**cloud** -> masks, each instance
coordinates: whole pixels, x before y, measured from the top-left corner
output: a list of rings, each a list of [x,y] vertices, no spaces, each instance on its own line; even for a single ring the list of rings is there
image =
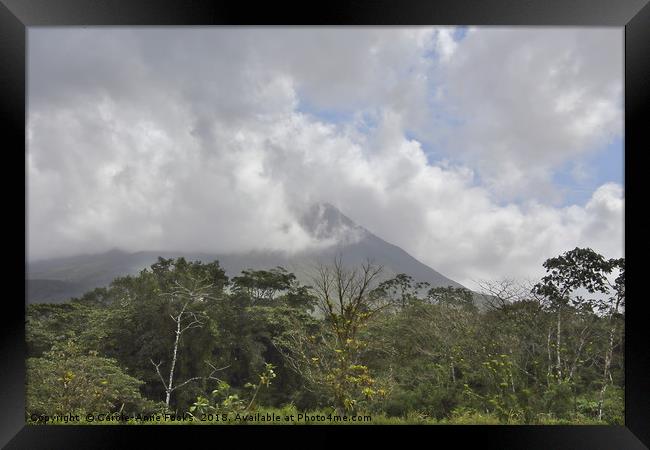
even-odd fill
[[[501,198],[520,199],[536,195],[540,199],[561,201],[560,193],[552,186],[552,173],[564,163],[597,151],[622,134],[623,122],[623,34],[621,29],[566,28],[509,28],[488,27],[479,29],[471,29],[463,39],[454,44],[453,57],[442,58],[436,78],[439,91],[436,105],[456,120],[458,126],[451,128],[437,128],[429,138],[445,148],[447,153],[471,164],[480,174],[485,185]]]
[[[485,30],[470,30],[460,42],[448,28],[278,29],[101,29],[34,29],[29,31],[28,192],[28,250],[30,259],[105,250],[116,246],[129,250],[172,250],[230,252],[264,249],[298,250],[320,244],[299,225],[300,214],[316,202],[331,202],[358,223],[459,282],[471,285],[471,279],[537,275],[544,259],[579,245],[590,246],[612,258],[622,253],[622,188],[614,183],[601,186],[587,204],[559,208],[527,192],[528,181],[546,182],[555,165],[590,149],[616,130],[613,73],[597,74],[572,97],[566,97],[596,64],[582,62],[593,48],[580,41],[583,30],[574,31],[567,43],[580,63],[571,78],[541,31],[518,30],[520,39],[504,38],[498,30],[475,42]],[[436,133],[450,133],[448,111],[438,119],[432,105],[451,109],[463,122],[456,146],[443,149],[446,157],[431,163],[428,147],[436,141],[423,131],[428,123]],[[528,78],[545,64],[531,61],[520,76],[513,74],[519,66],[498,52],[526,55],[525,47],[532,56],[552,62],[560,73],[522,101],[521,94],[535,82]],[[497,192],[516,185],[523,198],[513,204]],[[478,83],[464,70],[486,70],[486,82],[461,89],[463,83]],[[496,83],[498,70],[486,68],[490,57],[505,70],[506,85]],[[536,103],[539,109],[522,118],[526,102]],[[333,111],[342,120],[330,121],[322,111]],[[501,43],[494,52],[486,42]],[[586,128],[601,136],[584,135]]]

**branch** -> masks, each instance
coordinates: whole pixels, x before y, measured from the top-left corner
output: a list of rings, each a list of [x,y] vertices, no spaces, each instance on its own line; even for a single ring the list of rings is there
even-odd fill
[[[200,379],[213,379],[218,381],[222,381],[221,380],[213,376],[214,373],[221,370],[225,370],[226,368],[230,367],[230,365],[220,368],[216,368],[210,363],[206,361],[207,364],[213,369],[207,377],[193,377],[173,387],[170,391],[171,392],[175,391],[175,390],[180,388],[189,383]]]
[[[152,359],[150,359],[151,363],[155,366],[157,373],[166,391],[168,389],[163,377],[159,369],[159,368],[162,363],[162,361],[158,363],[159,364],[154,363]]]
[[[189,383],[196,380],[203,378],[204,377],[193,377],[180,384],[178,384],[171,389],[170,392],[172,392],[179,388],[180,388]]]
[[[180,330],[181,334],[186,331],[193,328],[199,328],[203,325],[202,321],[198,319],[196,313],[192,312],[188,312],[187,314],[191,315],[193,320]]]
[[[207,375],[206,379],[214,379],[212,380],[222,381],[222,380],[218,378],[213,376],[215,372],[216,372],[227,369],[231,366],[230,364],[226,366],[220,368],[216,368],[214,365],[207,361],[205,361],[207,365],[209,365],[212,370],[208,376]]]

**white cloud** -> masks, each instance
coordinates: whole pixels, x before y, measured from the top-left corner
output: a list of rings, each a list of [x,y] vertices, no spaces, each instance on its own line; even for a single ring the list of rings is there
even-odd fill
[[[586,205],[557,208],[530,195],[517,205],[495,200],[495,191],[508,188],[524,193],[531,182],[547,182],[553,167],[618,130],[616,69],[606,68],[579,84],[596,66],[591,46],[581,40],[583,30],[551,36],[549,45],[544,31],[520,30],[517,40],[502,30],[470,30],[464,40],[455,43],[450,30],[427,28],[339,30],[307,29],[127,30],[30,30],[28,146],[28,217],[30,258],[106,250],[116,246],[131,250],[195,250],[224,252],[265,248],[296,250],[316,244],[296,223],[301,209],[321,200],[332,203],[357,222],[459,282],[471,285],[471,279],[538,274],[544,259],[577,246],[590,246],[610,257],[621,255],[623,193],[615,183],[601,186]],[[463,157],[429,164],[423,142],[407,136],[405,129],[423,130],[427,123],[438,133],[444,121],[433,119],[431,85],[445,79],[442,102],[465,120],[453,150]],[[313,111],[332,109],[337,114],[351,113],[349,122],[330,124]],[[610,54],[608,40],[586,32]],[[570,50],[560,57],[554,52],[562,39]]]
[[[536,195],[540,200],[560,200],[559,193],[552,185],[552,172],[564,163],[589,152],[594,152],[622,133],[623,45],[622,29],[564,28],[509,28],[487,27],[469,30],[465,38],[454,44],[453,57],[442,59],[436,79],[440,89],[437,106],[455,117],[461,124],[452,128],[438,127],[428,134],[429,139],[439,142],[449,153],[469,163],[477,170],[488,187],[501,198],[525,198]]]

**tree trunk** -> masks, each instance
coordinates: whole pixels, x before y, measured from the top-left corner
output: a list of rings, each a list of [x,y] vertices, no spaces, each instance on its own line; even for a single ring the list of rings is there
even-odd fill
[[[614,321],[614,316],[618,311],[620,303],[620,297],[618,297],[614,307],[610,311],[610,330],[608,347],[605,354],[605,361],[603,373],[603,385],[601,388],[599,396],[598,415],[599,420],[602,420],[603,410],[604,396],[609,383],[608,378],[611,382],[611,377],[610,368],[613,355],[613,351],[616,328]]]
[[[557,318],[556,344],[556,363],[557,367],[556,368],[558,380],[559,385],[562,381],[562,376],[561,353],[561,303],[558,307]]]
[[[598,419],[602,421],[603,412],[604,396],[609,383],[608,378],[611,378],[610,371],[611,363],[613,351],[615,330],[614,326],[610,329],[609,344],[605,356],[605,360],[603,374],[603,385],[600,391],[599,397],[598,412]]]
[[[173,379],[177,357],[178,348],[181,334],[181,320],[182,312],[176,319],[177,325],[176,334],[173,351],[173,356],[169,375],[169,379],[166,391],[166,401],[165,401],[167,409],[169,409],[171,394],[173,390]]]
[[[572,363],[568,375],[568,381],[572,381],[575,373],[578,367],[578,362],[582,353],[582,350],[586,342],[587,338],[587,330],[588,325],[580,332],[580,338],[578,346]]]
[[[547,338],[547,351],[548,357],[547,378],[547,385],[550,389],[551,379],[551,375],[553,363],[552,362],[551,348],[550,346],[551,344],[552,326],[549,326]]]

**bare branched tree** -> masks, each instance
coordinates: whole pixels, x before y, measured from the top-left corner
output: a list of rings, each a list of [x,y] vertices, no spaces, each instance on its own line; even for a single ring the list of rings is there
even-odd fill
[[[336,355],[336,340],[329,337],[326,332],[321,331],[312,335],[297,324],[294,328],[287,332],[282,338],[273,341],[273,345],[283,356],[289,367],[306,381],[305,389],[314,393],[322,383],[323,375],[332,371],[334,362],[332,355]]]
[[[530,298],[531,294],[532,282],[522,282],[512,279],[507,278],[499,280],[481,280],[475,281],[478,286],[478,291],[482,298],[484,303],[488,308],[497,310],[502,309],[509,304]]]
[[[317,299],[317,307],[332,324],[338,339],[342,342],[356,337],[359,327],[364,324],[376,313],[389,305],[369,295],[383,269],[382,266],[375,265],[368,259],[360,268],[348,269],[343,264],[341,256],[336,256],[332,266],[320,265],[317,269],[317,273],[312,279],[313,290]]]
[[[161,294],[169,298],[171,309],[170,317],[174,321],[175,337],[172,349],[171,363],[166,382],[161,371],[162,361],[156,363],[151,359],[165,391],[165,405],[169,409],[171,394],[176,390],[192,382],[204,377],[193,377],[175,385],[174,380],[175,370],[179,354],[179,349],[182,335],[189,330],[202,327],[205,322],[205,313],[192,311],[192,307],[210,298],[209,293],[213,285],[204,278],[200,279],[188,276],[188,280],[183,283],[176,281],[171,291]]]
[[[324,329],[312,335],[300,327],[285,335],[282,343],[276,343],[276,346],[286,359],[289,366],[307,380],[311,386],[325,386],[333,396],[337,412],[341,415],[344,410],[354,408],[356,392],[362,387],[366,387],[365,393],[375,392],[368,387],[374,382],[369,376],[367,368],[359,364],[359,359],[364,343],[359,340],[359,333],[376,313],[391,304],[370,294],[382,270],[381,266],[374,265],[371,261],[366,261],[361,267],[350,269],[343,266],[342,258],[338,255],[331,266],[319,265],[312,279],[312,290],[316,298],[317,309],[324,315]]]

